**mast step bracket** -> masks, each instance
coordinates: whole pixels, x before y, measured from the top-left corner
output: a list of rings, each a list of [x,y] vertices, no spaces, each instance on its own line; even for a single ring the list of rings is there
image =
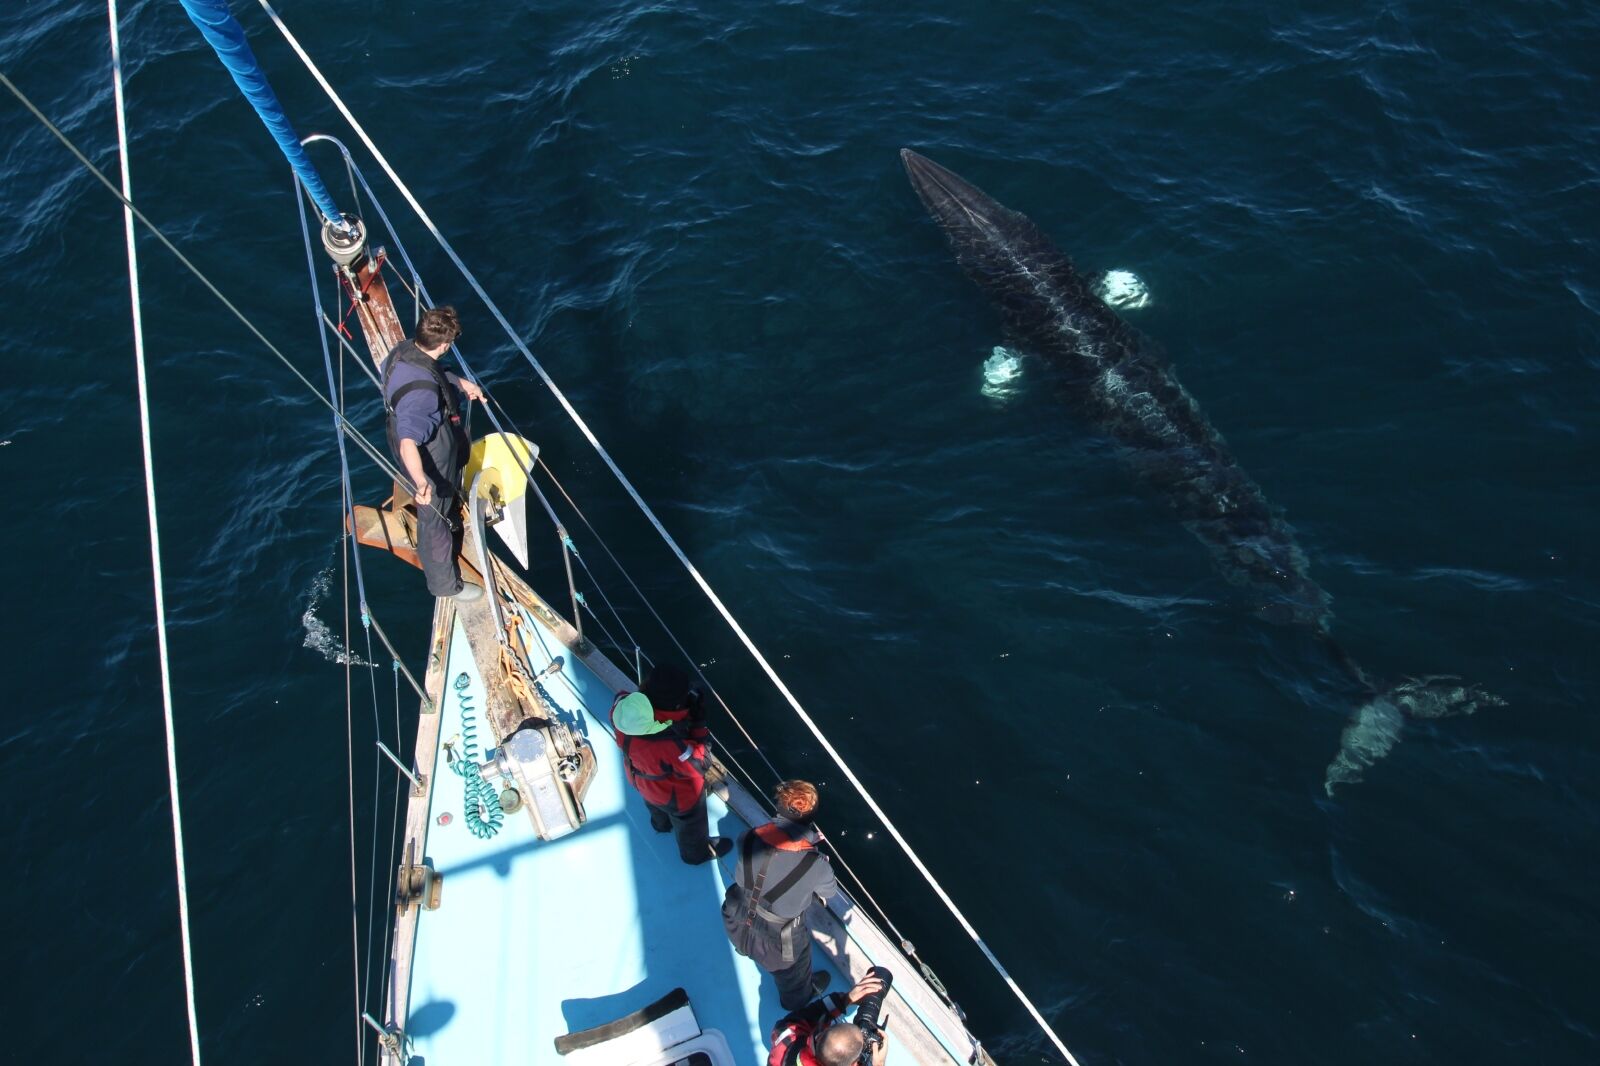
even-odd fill
[[[396,893],[396,905],[401,914],[409,911],[413,905],[420,904],[423,910],[432,911],[440,908],[444,876],[435,871],[427,861],[419,864],[403,864],[399,866]]]

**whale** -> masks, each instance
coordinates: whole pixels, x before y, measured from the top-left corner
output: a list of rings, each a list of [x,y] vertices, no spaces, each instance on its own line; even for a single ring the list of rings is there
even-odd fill
[[[1180,522],[1203,544],[1223,578],[1244,591],[1252,612],[1267,622],[1306,629],[1359,694],[1323,780],[1326,793],[1356,782],[1397,744],[1406,718],[1442,718],[1502,704],[1499,699],[1454,677],[1426,676],[1386,684],[1374,680],[1333,638],[1331,598],[1311,576],[1308,560],[1281,511],[1272,505],[1178,378],[1162,348],[1129,325],[1097,294],[1093,277],[1080,272],[1026,215],[1005,207],[971,183],[908,147],[900,156],[913,189],[950,244],[959,265],[1000,311],[1006,348],[1044,365],[1057,394],[1079,424],[1113,442],[1124,463],[1174,510]]]

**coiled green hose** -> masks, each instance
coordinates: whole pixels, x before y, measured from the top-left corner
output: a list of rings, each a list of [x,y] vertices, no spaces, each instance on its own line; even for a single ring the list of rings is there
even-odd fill
[[[464,781],[464,820],[469,830],[480,839],[492,838],[500,829],[505,819],[498,792],[482,776],[475,715],[469,691],[471,679],[463,670],[454,682],[459,702],[462,740],[459,758],[451,766]]]

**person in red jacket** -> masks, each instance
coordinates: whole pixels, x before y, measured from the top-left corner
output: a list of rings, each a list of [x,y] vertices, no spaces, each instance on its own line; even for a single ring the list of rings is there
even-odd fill
[[[884,1066],[887,1055],[887,1033],[879,1024],[883,996],[887,991],[886,972],[875,967],[847,993],[832,993],[784,1016],[772,1030],[768,1066],[850,1066],[859,1062],[866,1066]],[[839,1020],[848,1008],[874,998],[871,1021],[864,1025]]]
[[[669,663],[653,667],[636,693],[619,693],[611,710],[614,736],[623,754],[625,775],[646,803],[654,830],[674,833],[682,861],[695,866],[730,852],[733,842],[727,837],[709,838],[704,773],[707,763],[709,737],[701,693],[691,687],[689,676]]]

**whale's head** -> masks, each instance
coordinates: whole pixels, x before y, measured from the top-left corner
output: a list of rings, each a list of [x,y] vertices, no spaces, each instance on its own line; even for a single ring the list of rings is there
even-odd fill
[[[901,158],[913,188],[929,213],[958,247],[1003,241],[1006,231],[1019,216],[958,175],[910,149],[901,149]]]
[[[1061,253],[1025,215],[1005,207],[965,179],[910,149],[901,149],[901,159],[915,193],[947,237],[963,270],[996,302],[1015,335],[1025,337],[1048,331],[1047,321],[1065,309],[1084,318],[1080,331],[1096,326],[1113,330],[1115,317]]]

